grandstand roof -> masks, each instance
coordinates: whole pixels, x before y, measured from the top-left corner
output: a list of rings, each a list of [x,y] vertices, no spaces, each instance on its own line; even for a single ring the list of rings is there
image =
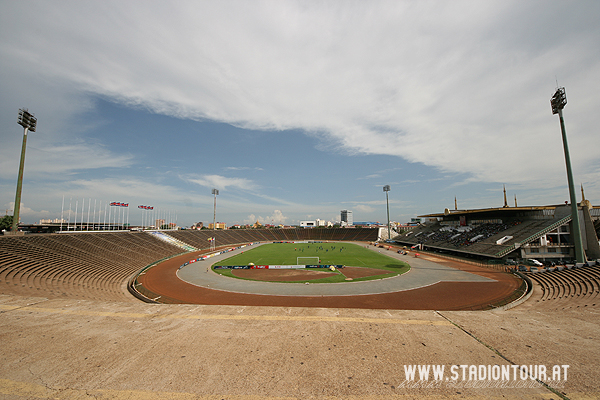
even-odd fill
[[[481,209],[463,210],[453,210],[447,209],[441,213],[434,213],[430,214],[420,215],[417,217],[424,218],[438,218],[453,215],[459,216],[460,215],[483,213],[512,213],[526,211],[530,211],[553,210],[557,207],[563,206],[563,203],[558,205],[534,206],[506,207],[486,208]]]

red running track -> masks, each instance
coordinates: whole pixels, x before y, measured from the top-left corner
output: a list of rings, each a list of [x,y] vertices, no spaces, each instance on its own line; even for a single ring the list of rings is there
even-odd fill
[[[391,293],[353,296],[277,296],[236,293],[199,287],[180,280],[176,275],[178,268],[185,262],[207,251],[202,251],[178,256],[157,265],[139,277],[138,282],[161,298],[156,301],[167,303],[222,305],[301,307],[382,309],[423,310],[476,310],[485,308],[492,304],[498,303],[515,293],[522,281],[512,274],[439,258],[429,255],[422,255],[429,260],[442,263],[447,266],[493,279],[495,282],[441,282],[427,287]]]

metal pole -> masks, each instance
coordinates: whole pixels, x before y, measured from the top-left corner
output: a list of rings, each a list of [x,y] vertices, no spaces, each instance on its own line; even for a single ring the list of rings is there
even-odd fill
[[[214,196],[214,205],[213,224],[213,230],[216,230],[216,198],[219,193],[218,189],[212,189],[212,193]]]
[[[562,109],[558,110],[560,122],[565,158],[571,205],[573,236],[574,242],[576,259],[577,263],[585,263],[585,258],[580,228],[579,219],[578,208],[574,184],[569,151]]]
[[[89,231],[89,226],[90,214],[91,202],[91,198],[89,198],[88,205],[88,209],[87,222],[86,231]]]
[[[82,209],[81,226],[81,231],[83,231],[84,219],[84,210],[85,202],[85,198],[82,198]]]
[[[67,229],[67,233],[70,229],[70,219],[71,215],[72,201],[72,196],[70,197],[69,208],[68,222]]]
[[[61,219],[60,232],[62,232],[63,224],[64,208],[64,194],[63,194],[61,210]]]
[[[389,206],[388,193],[386,190],[386,196],[387,212],[387,216],[388,234],[388,240],[391,240],[391,230],[390,225],[389,210]]]
[[[385,185],[383,188],[383,190],[386,194],[387,215],[387,219],[388,235],[388,240],[391,240],[390,217],[389,219],[389,204],[388,193],[390,190],[390,185]]]
[[[18,227],[20,215],[20,209],[21,197],[23,174],[25,157],[25,153],[26,147],[28,127],[24,127],[24,131],[21,155],[20,162],[17,184],[13,217],[12,226],[11,231],[16,233],[18,231]]]
[[[78,199],[76,199],[76,205],[75,216],[74,227],[74,231],[78,230],[77,229],[77,222],[78,206]]]

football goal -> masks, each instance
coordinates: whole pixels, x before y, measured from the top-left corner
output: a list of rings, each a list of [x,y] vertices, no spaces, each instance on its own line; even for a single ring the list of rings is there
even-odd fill
[[[319,265],[320,260],[318,256],[314,256],[310,257],[297,257],[297,265]]]

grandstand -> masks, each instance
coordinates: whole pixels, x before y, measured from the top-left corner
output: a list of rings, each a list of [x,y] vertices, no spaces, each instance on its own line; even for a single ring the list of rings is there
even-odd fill
[[[376,241],[378,229],[251,229],[245,230],[199,230],[165,231],[156,235],[154,231],[144,232],[90,232],[55,234],[35,234],[20,236],[0,236],[0,293],[6,293],[53,298],[67,297],[72,298],[117,301],[132,301],[124,286],[130,276],[144,267],[157,261],[194,250],[205,250],[209,248],[208,237],[216,237],[217,247],[252,242],[300,240],[363,241]]]
[[[570,262],[574,257],[573,244],[569,234],[571,230],[571,219],[570,207],[565,205],[534,207],[511,207],[465,210],[447,210],[442,214],[432,214],[421,216],[426,222],[409,231],[397,236],[393,240],[398,244],[443,253],[482,260],[506,261],[510,259],[538,259],[550,262],[561,263]],[[598,241],[600,222],[600,207],[591,207],[590,203],[581,202],[579,214],[580,221],[584,222],[581,227],[584,247],[588,259],[595,260],[600,258],[600,249]]]
[[[131,299],[122,288],[125,280],[137,270],[157,260],[182,253],[183,249],[141,232],[113,232],[109,233],[45,234],[0,237],[0,281],[4,292],[53,298],[61,297],[123,301]]]
[[[372,310],[345,308],[263,306],[143,304],[128,293],[125,284],[145,266],[179,255],[183,261],[191,248],[208,251],[210,237],[216,237],[217,247],[250,242],[291,241],[376,241],[379,229],[276,229],[163,231],[159,236],[148,232],[81,232],[0,236],[0,314],[3,320],[2,372],[0,376],[0,393],[9,398],[150,398],[312,398],[370,398],[425,397],[448,398],[456,394],[456,388],[416,389],[401,387],[404,376],[401,365],[424,363],[452,364],[570,364],[567,387],[539,386],[510,389],[462,388],[458,397],[484,398],[544,398],[565,392],[570,398],[595,398],[600,392],[595,376],[598,353],[595,307],[600,295],[600,266],[531,274],[527,272],[525,282],[533,281],[533,293],[514,309],[483,312],[455,311]],[[498,238],[514,237],[497,246],[508,246],[547,229],[566,218],[557,211],[551,220],[536,223],[521,214],[505,221],[457,226],[437,222],[420,226],[407,237],[428,237],[427,244],[470,251]],[[406,294],[418,303],[418,294],[431,289],[429,297],[441,297],[435,288],[421,288]],[[467,297],[467,283],[458,283],[454,290],[457,296]],[[496,280],[505,272],[488,268],[484,273]],[[563,232],[558,232],[557,240],[566,239]],[[329,370],[328,376],[313,371]]]
[[[537,303],[537,308],[553,310],[595,306],[600,302],[600,266],[589,266],[580,268],[564,269],[561,267],[549,272],[537,273],[527,273],[530,279],[536,283],[534,294],[530,300]]]

